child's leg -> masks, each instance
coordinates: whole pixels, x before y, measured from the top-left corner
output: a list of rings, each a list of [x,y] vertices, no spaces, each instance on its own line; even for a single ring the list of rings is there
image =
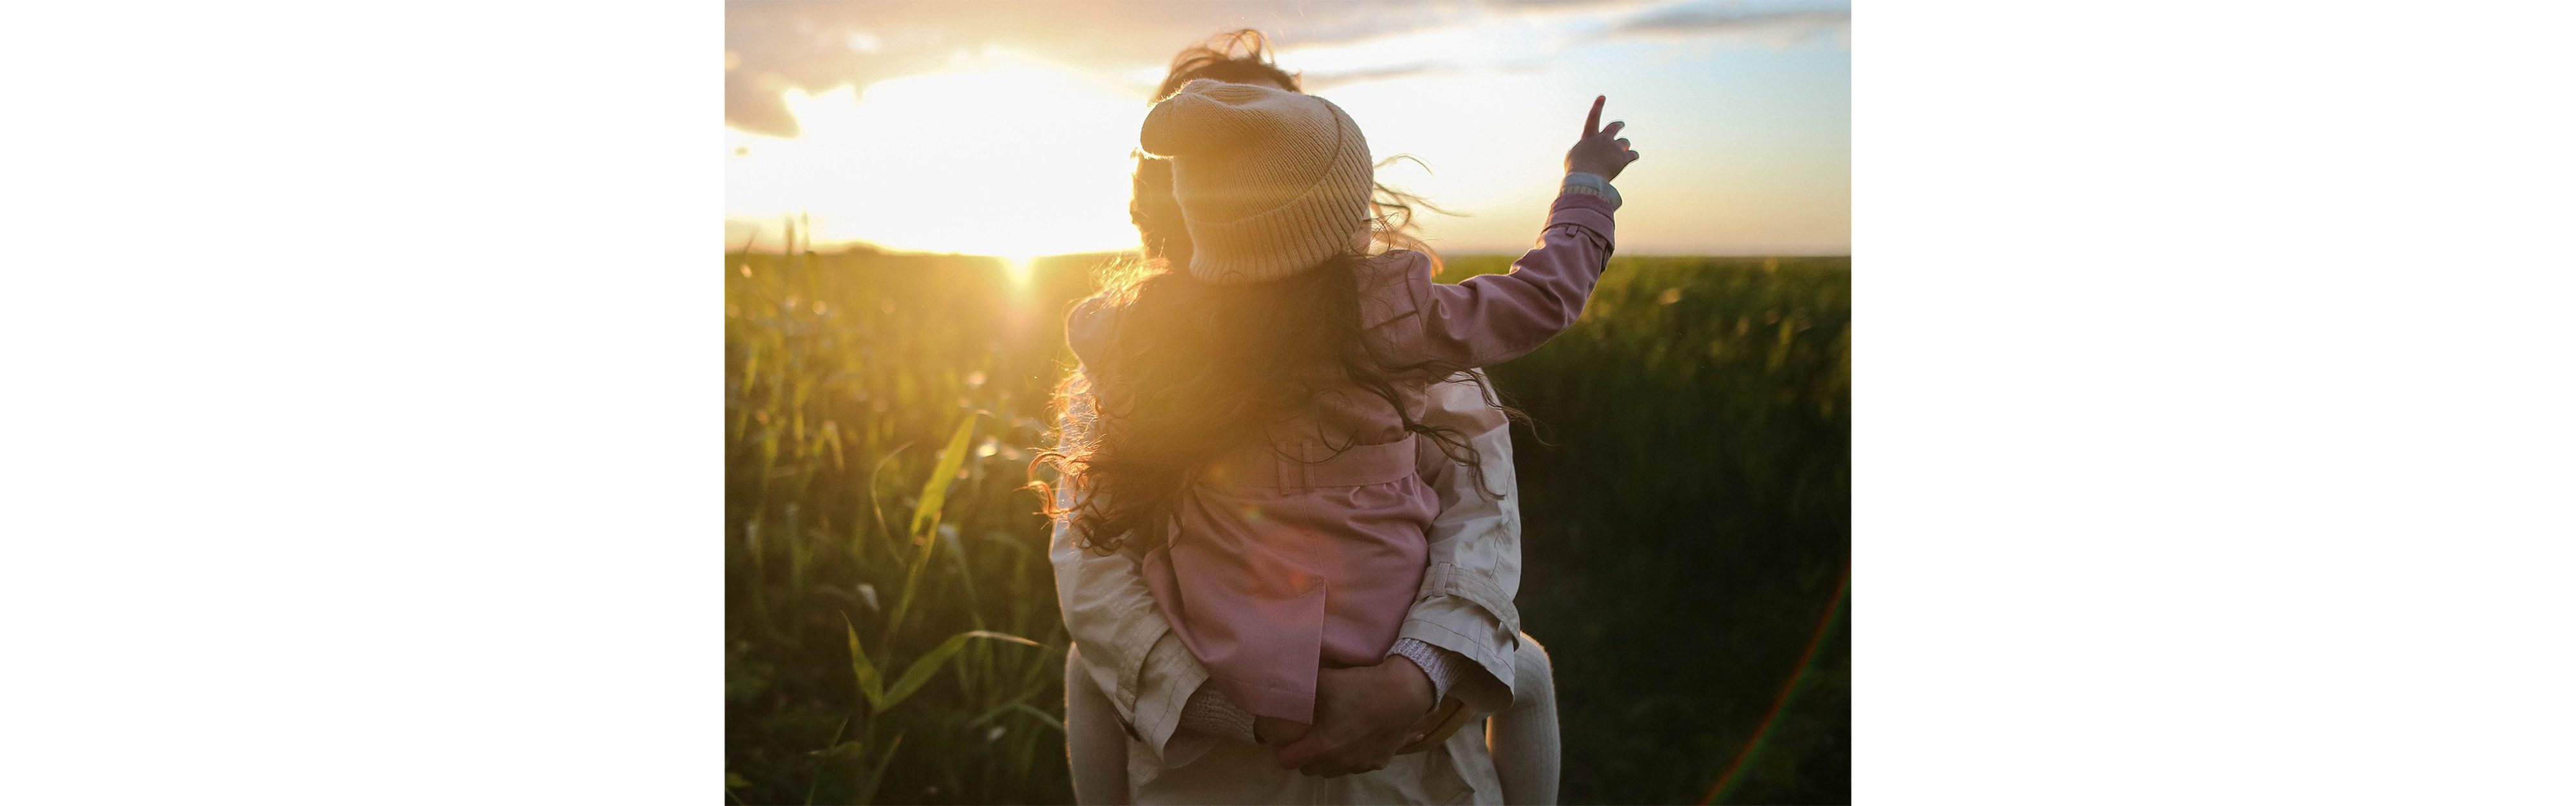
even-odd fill
[[[1077,645],[1069,649],[1066,664],[1065,690],[1067,697],[1065,721],[1070,776],[1076,803],[1083,806],[1130,803],[1127,788],[1127,741],[1113,704],[1084,670]]]
[[[1556,804],[1561,762],[1559,728],[1550,662],[1543,647],[1524,632],[1515,653],[1515,701],[1511,708],[1493,716],[1488,725],[1488,749],[1493,758],[1506,804]]]

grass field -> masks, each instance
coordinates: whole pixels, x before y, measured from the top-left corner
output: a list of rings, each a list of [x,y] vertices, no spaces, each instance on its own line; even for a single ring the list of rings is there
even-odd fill
[[[1021,490],[1030,449],[1046,439],[1047,395],[1066,363],[1059,318],[1102,257],[1053,258],[1016,268],[988,258],[854,253],[835,255],[728,254],[726,270],[726,801],[745,803],[1070,803],[1061,745],[1061,666],[1066,645],[1035,495]],[[1848,803],[1849,272],[1847,258],[1642,258],[1616,257],[1579,325],[1535,354],[1491,370],[1497,387],[1539,425],[1514,432],[1524,520],[1523,627],[1550,647],[1557,669],[1565,750],[1564,802]],[[1449,278],[1503,268],[1507,258],[1453,258]]]

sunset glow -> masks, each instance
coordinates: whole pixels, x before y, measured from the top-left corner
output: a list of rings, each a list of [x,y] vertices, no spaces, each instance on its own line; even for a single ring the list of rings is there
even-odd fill
[[[803,130],[798,138],[776,138],[727,129],[729,149],[739,149],[727,172],[728,217],[770,223],[801,212],[810,214],[815,244],[861,240],[891,249],[1002,255],[1037,255],[1132,248],[1134,237],[1125,211],[1136,123],[1148,105],[1084,74],[1007,52],[996,52],[936,73],[879,82],[861,91],[844,86],[812,96],[799,89],[784,90],[784,102]]]
[[[1590,96],[1609,95],[1608,117],[1626,120],[1643,160],[1617,183],[1631,205],[1620,212],[1623,254],[1847,254],[1849,246],[1849,52],[1846,6],[1836,3],[1684,3],[1384,8],[1359,4],[1203,5],[1102,4],[936,5],[741,3],[728,4],[727,244],[782,242],[782,220],[803,215],[818,249],[855,241],[895,250],[993,255],[1014,258],[1135,248],[1126,202],[1138,126],[1172,53],[1229,27],[1258,26],[1273,35],[1280,66],[1304,74],[1307,91],[1340,104],[1367,132],[1374,158],[1418,157],[1382,170],[1379,178],[1458,215],[1423,215],[1423,233],[1435,249],[1463,254],[1517,251],[1535,234]]]

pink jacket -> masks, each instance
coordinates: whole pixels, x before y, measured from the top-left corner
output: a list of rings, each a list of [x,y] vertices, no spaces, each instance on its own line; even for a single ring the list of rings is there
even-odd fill
[[[1350,395],[1328,396],[1322,416],[1281,432],[1305,436],[1275,449],[1258,443],[1222,457],[1183,499],[1172,541],[1147,554],[1142,569],[1148,588],[1184,643],[1230,700],[1254,714],[1310,722],[1318,667],[1370,665],[1385,659],[1425,573],[1426,532],[1438,512],[1437,497],[1416,473],[1416,440],[1376,395],[1354,389]],[[1367,260],[1361,281],[1363,325],[1385,359],[1398,365],[1433,360],[1479,368],[1530,353],[1576,321],[1613,247],[1612,204],[1598,196],[1569,192],[1557,198],[1538,244],[1505,274],[1478,276],[1457,284],[1433,283],[1427,256],[1402,250]],[[1073,350],[1090,367],[1113,316],[1089,303],[1077,309],[1067,327]],[[1426,411],[1427,381],[1398,388],[1402,404],[1417,421]],[[1331,445],[1357,445],[1337,455],[1313,437],[1320,431]]]

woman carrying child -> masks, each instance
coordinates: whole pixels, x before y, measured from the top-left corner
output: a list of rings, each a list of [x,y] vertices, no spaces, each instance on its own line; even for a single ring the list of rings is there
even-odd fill
[[[1184,84],[1147,116],[1145,150],[1167,158],[1187,238],[1186,259],[1147,264],[1080,305],[1067,325],[1081,368],[1068,380],[1056,502],[1059,593],[1080,654],[1068,662],[1068,729],[1080,799],[1149,802],[1544,802],[1554,799],[1555,729],[1543,653],[1515,630],[1507,593],[1518,561],[1478,541],[1515,541],[1506,429],[1471,370],[1530,352],[1576,319],[1610,252],[1616,194],[1606,183],[1636,157],[1593,110],[1540,243],[1508,273],[1437,285],[1429,256],[1407,248],[1368,254],[1370,243],[1398,240],[1370,208],[1373,175],[1363,134],[1337,106],[1275,86],[1197,79]],[[1099,737],[1124,735],[1125,787],[1101,784]],[[1497,714],[1489,752],[1469,730],[1439,735],[1468,710]],[[1419,737],[1421,752],[1381,755]],[[1140,170],[1139,225],[1149,218]]]

